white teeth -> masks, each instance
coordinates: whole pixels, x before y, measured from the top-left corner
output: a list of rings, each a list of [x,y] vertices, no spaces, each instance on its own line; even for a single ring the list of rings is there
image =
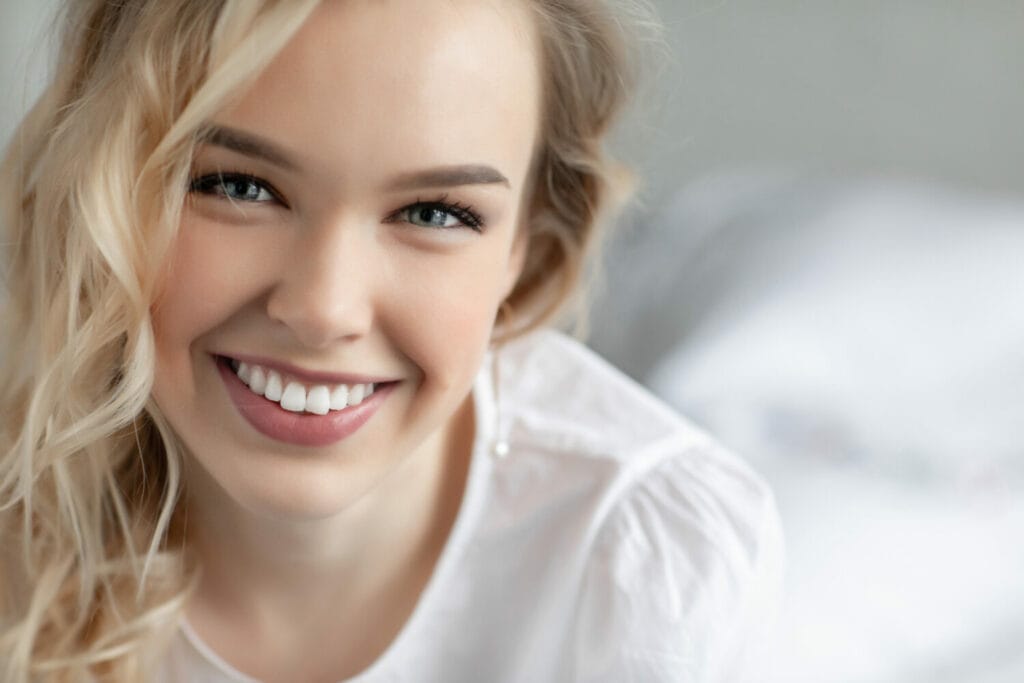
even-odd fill
[[[348,396],[348,406],[357,406],[363,401],[365,392],[365,385],[358,384],[351,387]]]
[[[260,367],[256,366],[251,369],[249,388],[255,393],[259,395],[263,395],[267,385],[267,377],[265,371]]]
[[[267,375],[267,383],[264,392],[264,396],[269,400],[276,402],[281,400],[283,393],[283,389],[281,376],[275,370],[270,370]]]
[[[280,404],[282,408],[291,412],[304,412],[306,409],[307,397],[305,387],[298,383],[294,382],[290,382],[285,389],[280,399]]]
[[[318,385],[309,390],[305,398],[305,411],[320,415],[325,415],[329,412],[330,406],[330,393],[328,387],[322,385]],[[284,407],[284,399],[282,399],[282,407]]]
[[[305,412],[321,415],[359,405],[374,393],[374,384],[337,385],[332,387],[325,385],[316,385],[309,389],[299,381],[289,381],[285,387],[282,375],[274,370],[267,370],[257,365],[231,360],[230,365],[242,381],[255,393],[279,404],[283,409],[297,413]]]
[[[348,396],[349,390],[347,385],[339,385],[330,393],[330,410],[341,410],[348,406]]]

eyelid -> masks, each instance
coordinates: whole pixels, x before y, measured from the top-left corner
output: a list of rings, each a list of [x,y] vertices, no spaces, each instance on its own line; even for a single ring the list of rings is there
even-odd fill
[[[417,207],[433,207],[451,215],[459,221],[459,226],[431,228],[437,230],[449,230],[459,227],[464,227],[480,234],[486,226],[485,220],[472,206],[449,200],[447,193],[433,199],[419,199],[404,206],[385,218],[386,223],[399,222],[403,214]],[[260,186],[268,192],[276,202],[285,208],[291,207],[274,185],[255,173],[242,170],[232,170],[220,169],[215,171],[204,173],[200,172],[193,173],[189,181],[189,193],[198,192],[197,185],[210,181],[243,180]],[[257,202],[249,201],[242,204],[261,204],[270,202]]]
[[[286,208],[291,208],[281,192],[270,182],[255,173],[239,170],[231,170],[221,169],[213,172],[197,172],[192,174],[189,181],[188,191],[190,194],[198,191],[197,185],[210,181],[217,180],[222,182],[226,180],[243,180],[260,186],[270,194],[275,201]],[[255,204],[268,203],[270,202],[244,202],[242,203]]]
[[[399,222],[403,214],[417,207],[429,207],[436,208],[455,217],[459,222],[460,226],[430,228],[436,230],[451,230],[461,226],[479,233],[486,227],[486,223],[482,216],[471,206],[448,200],[447,195],[442,196],[431,200],[419,199],[402,207],[388,216],[384,222]]]

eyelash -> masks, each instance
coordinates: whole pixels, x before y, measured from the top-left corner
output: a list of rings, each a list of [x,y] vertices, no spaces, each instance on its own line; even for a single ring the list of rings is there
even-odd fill
[[[284,200],[279,192],[268,182],[250,173],[242,172],[219,172],[197,176],[189,181],[189,192],[223,197],[235,201],[258,203],[263,203],[256,200],[236,200],[219,191],[227,183],[252,184],[264,190],[276,201],[288,208],[288,204]]]
[[[415,209],[420,210],[427,209],[446,213],[457,219],[462,226],[477,232],[482,232],[485,226],[483,219],[472,206],[448,201],[448,194],[444,194],[433,200],[425,200],[419,199],[393,213],[385,219],[385,222],[397,222],[401,220],[402,215]],[[459,226],[433,228],[443,230],[461,227]]]
[[[242,172],[222,172],[202,175],[192,178],[189,182],[188,192],[221,197],[244,203],[264,203],[269,200],[251,200],[230,198],[223,191],[225,183],[251,184],[267,192],[274,200],[286,208],[290,208],[280,193],[268,182],[250,173]],[[403,215],[414,210],[433,210],[449,214],[459,221],[460,226],[440,227],[432,228],[444,230],[461,227],[465,227],[477,232],[482,232],[485,225],[484,220],[472,206],[456,202],[450,202],[446,193],[433,200],[418,199],[385,217],[385,222],[400,222]]]

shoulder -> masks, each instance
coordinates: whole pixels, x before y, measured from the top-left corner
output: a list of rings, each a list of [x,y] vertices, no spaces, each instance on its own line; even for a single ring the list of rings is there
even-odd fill
[[[766,482],[743,461],[588,349],[562,334],[539,332],[503,348],[500,374],[506,393],[510,440],[525,451],[577,465],[558,469],[561,477],[582,477],[593,497],[587,501],[593,531],[582,570],[580,596],[575,610],[573,656],[576,680],[745,680],[745,671],[761,660],[781,589],[783,542],[774,496]]]
[[[573,680],[672,681],[732,680],[731,668],[750,658],[780,592],[782,539],[774,498],[768,485],[741,459],[577,341],[546,330],[515,341],[496,351],[496,422],[511,450],[507,457],[486,468],[488,485],[480,521],[489,543],[513,543],[520,562],[507,562],[507,552],[485,552],[486,576],[499,575],[503,592],[514,590],[516,572],[531,576],[530,591],[541,592],[537,582],[550,581],[548,602],[564,606],[569,647],[559,649]],[[548,562],[552,548],[559,548],[560,562]],[[503,557],[501,567],[495,570],[490,558]]]
[[[540,330],[508,344],[499,351],[499,378],[503,413],[508,422],[508,427],[521,442],[539,441],[550,447],[558,447],[591,457],[627,460],[650,445],[669,439],[676,442],[701,439],[705,435],[644,388],[575,339],[553,330]]]
[[[756,681],[771,658],[771,639],[782,590],[783,546],[781,526],[773,494],[763,480],[736,457],[710,441],[679,452],[636,479],[608,512],[587,560],[574,630],[574,659],[578,680],[669,681]]]
[[[626,527],[638,524],[641,515],[651,513],[728,554],[751,554],[763,524],[774,521],[775,501],[769,486],[748,464],[580,343],[558,332],[542,331],[506,348],[500,365],[504,429],[518,456],[526,460],[537,458],[572,463],[573,467],[553,467],[549,472],[567,475],[571,471],[592,473],[604,500],[599,516],[605,543],[615,538],[634,539],[638,536],[623,533]],[[743,548],[728,547],[738,542]]]

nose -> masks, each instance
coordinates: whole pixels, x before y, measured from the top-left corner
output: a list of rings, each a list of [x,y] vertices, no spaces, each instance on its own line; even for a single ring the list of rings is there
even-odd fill
[[[288,327],[300,343],[311,349],[322,349],[340,341],[357,339],[370,331],[374,316],[372,275],[374,271],[374,260],[371,240],[356,230],[350,230],[334,224],[327,229],[307,233],[293,243],[278,279],[271,291],[267,301],[267,313],[271,319]]]

